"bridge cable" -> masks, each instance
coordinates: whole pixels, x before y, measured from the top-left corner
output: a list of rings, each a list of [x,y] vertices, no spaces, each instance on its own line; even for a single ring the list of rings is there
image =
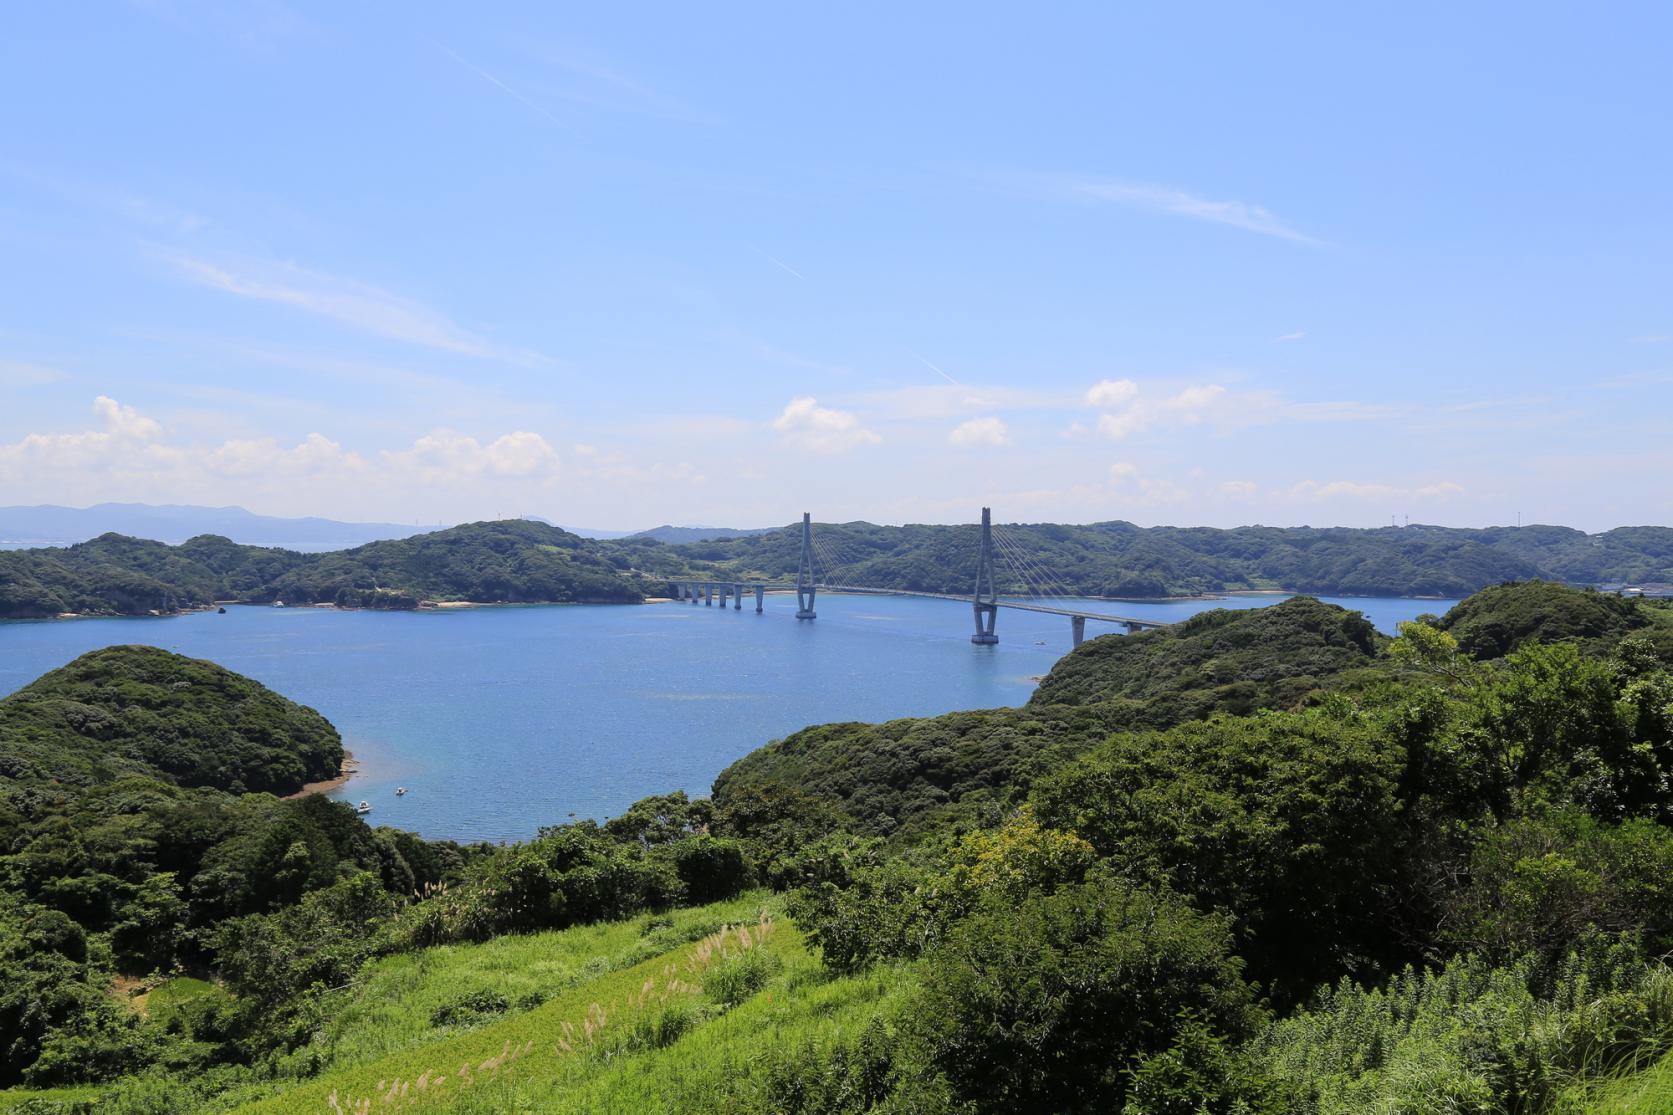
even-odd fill
[[[1020,554],[1013,548],[1013,544],[999,535],[995,535],[995,540],[1007,567],[1013,578],[1022,584],[1026,594],[1037,599],[1043,598],[1046,594],[1041,588],[1035,575],[1021,558]]]
[[[1002,528],[1002,532],[1024,561],[1034,569],[1049,591],[1063,599],[1074,599],[1078,594],[1072,591],[1068,585],[1046,569],[1042,560],[1029,556],[1024,539],[1007,528]]]
[[[819,565],[823,566],[824,577],[820,578],[824,583],[833,583],[837,580],[836,571],[840,566],[835,557],[832,547],[816,533],[813,537],[813,548],[817,557]]]
[[[1026,594],[1037,598],[1045,595],[1040,586],[1037,571],[1031,569],[1012,541],[1001,532],[995,531],[994,538],[1014,578],[1023,584]]]
[[[1041,562],[1028,554],[1025,542],[1013,532],[1006,530],[1004,534],[1008,545],[1024,566],[1030,570],[1043,586],[1046,595],[1066,600],[1074,599],[1076,594],[1066,585],[1047,571]]]

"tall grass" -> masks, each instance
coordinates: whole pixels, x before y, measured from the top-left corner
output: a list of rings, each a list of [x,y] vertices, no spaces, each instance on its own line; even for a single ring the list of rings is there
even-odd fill
[[[1524,1115],[1583,1110],[1588,1083],[1615,1076],[1623,1065],[1640,1063],[1673,1045],[1673,969],[1619,952],[1572,958],[1557,973],[1546,974],[1531,960],[1500,969],[1466,956],[1433,973],[1408,970],[1385,987],[1365,990],[1344,982],[1313,1007],[1272,1025],[1252,1050],[1287,1093],[1294,1110],[1311,1115],[1425,1112],[1513,1112]]]
[[[680,1014],[705,1003],[704,984],[710,972],[755,967],[741,958],[756,952],[807,953],[794,930],[781,931],[772,915],[762,912],[752,922],[727,924],[692,943],[659,953],[635,964],[586,979],[535,1007],[465,1031],[449,1030],[443,1036],[327,1075],[251,1106],[250,1111],[366,1115],[377,1110],[467,1111],[482,1098],[586,1080],[614,1061],[675,1042],[696,1018]],[[680,930],[677,923],[656,929],[648,936]],[[429,987],[421,1000],[436,995]],[[488,1110],[517,1110],[501,1105]]]

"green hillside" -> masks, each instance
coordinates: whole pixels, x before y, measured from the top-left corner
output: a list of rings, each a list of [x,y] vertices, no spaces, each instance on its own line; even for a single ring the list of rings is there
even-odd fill
[[[68,787],[107,784],[123,773],[153,776],[180,786],[293,793],[308,782],[334,777],[344,758],[338,732],[314,710],[295,704],[254,681],[211,663],[144,646],[117,646],[86,654],[0,700],[0,770],[11,780]]]
[[[422,600],[515,603],[590,602],[636,603],[644,598],[638,582],[627,573],[627,562],[608,556],[596,543],[542,523],[514,520],[469,524],[407,538],[375,542],[348,550],[308,554],[237,544],[217,536],[201,536],[176,547],[112,534],[69,547],[0,552],[0,618],[37,618],[69,613],[91,615],[164,614],[226,600],[256,603],[333,603],[357,607],[413,608]]]
[[[1419,525],[1396,528],[1144,528],[1120,521],[1082,525],[998,524],[1001,592],[1128,597],[1152,597],[1259,589],[1325,594],[1461,597],[1496,583],[1538,578],[1583,584],[1673,582],[1673,529],[1661,527],[1622,528],[1595,535],[1560,527],[1466,529]],[[975,525],[889,527],[855,522],[816,524],[822,570],[827,564],[844,584],[964,594],[974,582],[979,541]],[[794,578],[800,555],[800,525],[745,537],[666,546],[640,537],[605,543],[640,568],[668,575],[686,569],[739,577]]]
[[[1058,661],[1025,707],[979,710],[876,724],[846,723],[810,727],[759,749],[723,770],[713,785],[718,808],[747,810],[761,795],[808,795],[839,811],[841,827],[872,836],[916,835],[937,828],[991,823],[1024,800],[1035,779],[1115,732],[1165,728],[1221,712],[1244,714],[1265,708],[1290,708],[1345,673],[1372,666],[1384,640],[1358,612],[1297,597],[1270,608],[1204,612],[1183,623],[1131,636],[1111,635],[1090,640]]]
[[[126,647],[98,653],[22,691],[0,793],[0,1104],[42,1115],[395,1110],[980,1115],[1034,1111],[1264,1115],[1455,1111],[1510,1115],[1659,1110],[1673,1015],[1673,664],[1659,607],[1532,583],[1499,587],[1461,604],[1458,621],[1414,622],[1388,640],[1348,611],[1303,598],[1270,609],[1211,614],[1159,633],[1100,638],[1060,661],[1028,706],[874,725],[817,725],[746,756],[716,780],[713,799],[655,795],[609,821],[553,825],[518,845],[461,848],[367,825],[335,802],[234,792],[224,760],[272,725],[257,759],[284,769],[287,751],[314,747],[312,715],[213,667]],[[171,774],[149,744],[174,737],[184,757]]]

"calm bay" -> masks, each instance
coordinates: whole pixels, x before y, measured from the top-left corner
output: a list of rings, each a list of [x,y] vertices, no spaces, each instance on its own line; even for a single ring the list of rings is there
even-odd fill
[[[768,596],[765,613],[670,603],[641,606],[503,607],[390,612],[254,607],[171,617],[0,623],[0,696],[87,651],[112,644],[144,643],[220,663],[317,709],[334,723],[361,764],[359,774],[332,796],[373,803],[369,821],[459,841],[526,839],[542,825],[614,815],[642,796],[679,789],[705,795],[715,774],[752,749],[810,724],[848,720],[875,721],[1026,702],[1037,678],[1071,647],[1065,618],[1006,610],[1000,615],[998,647],[972,647],[969,608],[952,602],[892,597],[822,595],[816,622],[796,622],[793,597]],[[1073,602],[1087,610],[1174,621],[1213,607],[1256,608],[1282,600],[1275,594],[1147,603]],[[1426,612],[1443,613],[1454,600],[1325,597],[1363,612],[1382,630]],[[1089,638],[1113,629],[1094,621],[1086,625]]]

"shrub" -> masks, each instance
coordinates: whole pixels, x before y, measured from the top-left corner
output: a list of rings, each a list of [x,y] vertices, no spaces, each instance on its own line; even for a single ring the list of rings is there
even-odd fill
[[[1627,946],[1601,943],[1569,957],[1552,977],[1545,965],[1531,958],[1497,969],[1479,957],[1462,957],[1433,972],[1406,971],[1383,987],[1365,990],[1344,980],[1309,1009],[1274,1024],[1252,1043],[1251,1051],[1292,1109],[1315,1115],[1355,1115],[1368,1111],[1490,1111],[1535,1114],[1551,1111],[1578,1082],[1603,1077],[1673,1042],[1673,969],[1643,959]]]
[[[752,948],[717,962],[704,973],[702,984],[705,995],[721,1009],[728,1009],[745,1001],[763,988],[782,968],[782,962],[777,955],[760,948]]]
[[[439,1006],[432,1011],[430,1021],[431,1026],[469,1025],[506,1012],[511,1008],[511,1003],[502,995],[490,990],[482,989],[468,994],[451,1002]]]
[[[1018,906],[993,898],[928,953],[921,990],[907,1023],[931,1068],[945,1076],[956,1097],[983,1111],[1106,1111],[1119,1108],[1133,1070],[1143,1058],[1171,1047],[1179,1033],[1181,1012],[1192,1008],[1217,1032],[1241,1037],[1257,1019],[1251,992],[1241,979],[1241,962],[1233,957],[1230,927],[1223,917],[1198,913],[1173,894],[1133,889],[1108,879],[1097,879]]]
[[[1403,841],[1399,787],[1406,765],[1406,750],[1371,722],[1315,710],[1300,714],[1267,713],[1246,719],[1220,718],[1159,733],[1118,736],[1037,786],[1034,797],[1042,824],[1079,834],[1126,876],[1168,886],[1204,907],[1228,911],[1248,936],[1243,949],[1255,977],[1272,983],[1280,998],[1294,1000],[1317,984],[1395,952],[1386,896],[1395,879]]]

